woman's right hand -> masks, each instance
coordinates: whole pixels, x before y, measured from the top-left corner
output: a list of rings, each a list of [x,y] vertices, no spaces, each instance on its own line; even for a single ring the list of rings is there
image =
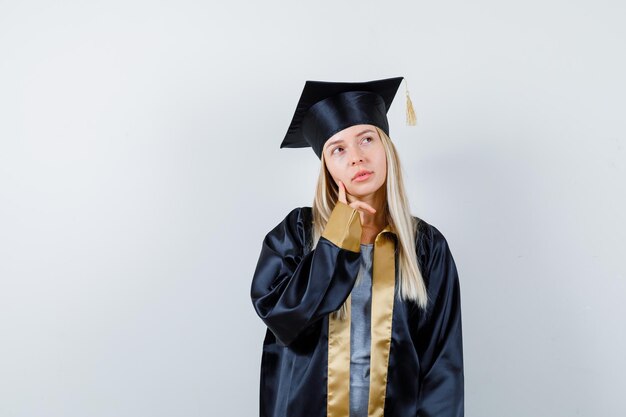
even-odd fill
[[[346,191],[345,186],[341,180],[338,180],[339,195],[338,200],[348,205],[354,209],[357,209],[361,214],[362,221],[365,216],[372,215],[377,211],[368,204],[364,202],[355,199],[349,203],[347,201],[347,195]]]

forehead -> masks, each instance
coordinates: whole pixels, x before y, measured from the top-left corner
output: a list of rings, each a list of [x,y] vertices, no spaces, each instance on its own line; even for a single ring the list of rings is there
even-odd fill
[[[327,140],[324,146],[325,148],[334,144],[355,138],[359,137],[366,133],[372,133],[376,134],[376,128],[372,125],[362,124],[348,127],[336,133]]]

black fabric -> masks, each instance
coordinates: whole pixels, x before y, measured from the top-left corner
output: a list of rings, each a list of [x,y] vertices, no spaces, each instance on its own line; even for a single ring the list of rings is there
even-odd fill
[[[263,344],[260,379],[260,417],[326,417],[328,338],[328,314],[341,306],[354,286],[359,269],[360,253],[343,249],[322,237],[313,251],[305,251],[311,235],[312,207],[300,207],[294,209],[265,236],[251,286],[251,298],[255,311],[268,327]],[[464,382],[460,291],[457,269],[445,237],[437,228],[416,217],[418,224],[416,243],[416,257],[427,286],[430,299],[427,310],[421,310],[412,301],[403,301],[397,295],[394,303],[391,343],[384,417],[462,417],[464,413]]]
[[[359,124],[370,124],[380,128],[389,136],[389,126],[387,118],[388,111],[403,77],[393,78],[363,82],[341,82],[307,81],[306,82],[289,128],[280,148],[288,147],[292,148],[311,147],[320,159],[325,142],[334,134],[348,127]]]

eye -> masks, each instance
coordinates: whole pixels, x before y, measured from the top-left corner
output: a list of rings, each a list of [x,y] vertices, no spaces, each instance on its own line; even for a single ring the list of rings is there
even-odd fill
[[[339,149],[343,149],[342,147],[338,146],[339,147],[335,147],[331,152],[331,154],[337,153],[335,151]]]
[[[369,139],[369,142],[373,141],[373,138],[371,137],[366,137],[363,139],[364,141]]]

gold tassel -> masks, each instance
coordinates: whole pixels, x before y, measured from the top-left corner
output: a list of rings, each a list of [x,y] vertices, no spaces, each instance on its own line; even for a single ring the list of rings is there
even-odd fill
[[[412,101],[411,101],[408,89],[406,79],[405,79],[406,101],[406,124],[411,126],[415,126],[416,124],[416,117],[413,106]]]

